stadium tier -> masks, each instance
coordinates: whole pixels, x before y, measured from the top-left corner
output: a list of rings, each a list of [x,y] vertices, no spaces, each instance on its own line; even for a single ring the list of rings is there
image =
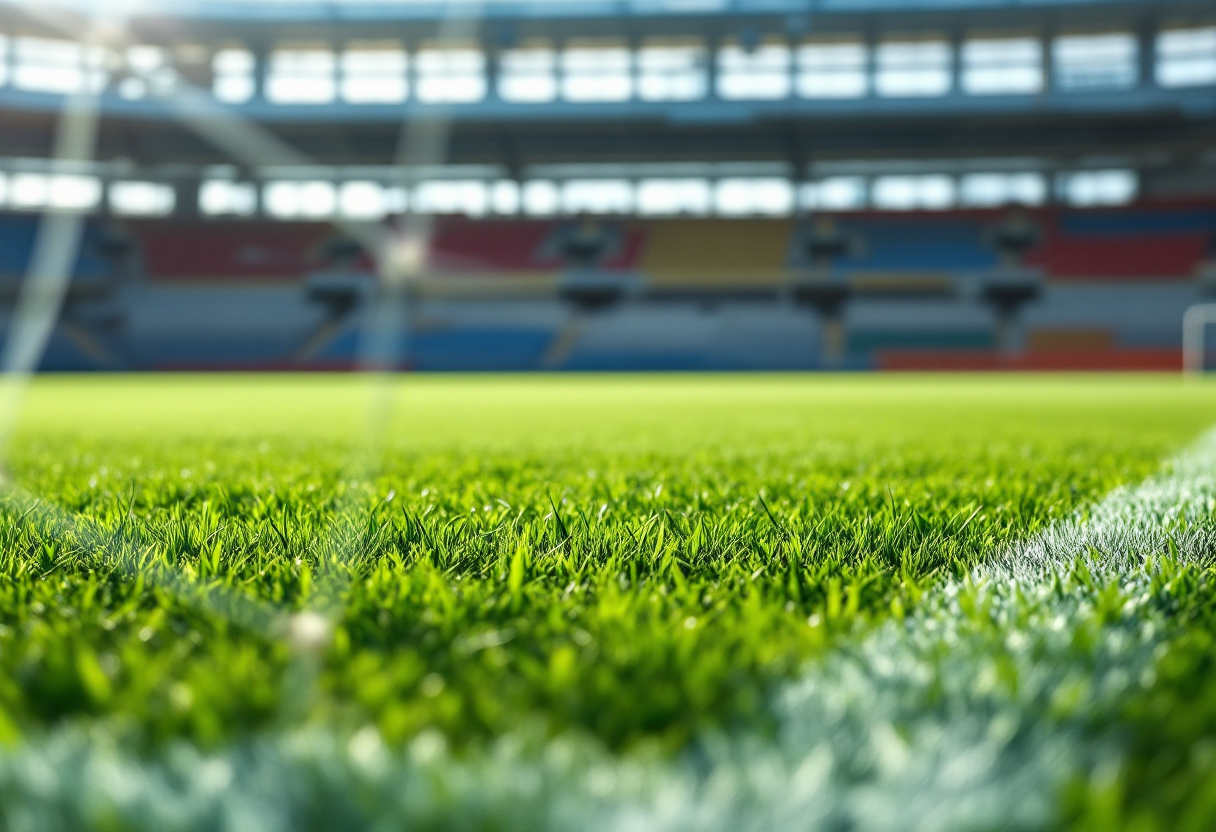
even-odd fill
[[[1161,369],[1177,365],[1181,313],[1206,295],[1216,247],[1216,201],[1195,200],[1087,210],[1053,207],[971,211],[818,213],[814,218],[546,219],[435,218],[430,266],[418,280],[403,360],[417,369],[813,367],[824,366],[823,317],[798,303],[800,286],[825,282],[845,286],[842,367],[1120,366]],[[353,365],[371,296],[364,294],[376,271],[370,258],[345,244],[342,230],[330,223],[227,219],[161,220],[107,218],[89,220],[73,286],[94,287],[68,305],[69,334],[58,333],[48,367],[340,368]],[[999,311],[985,295],[988,286],[1013,275],[1043,282],[1041,293],[1026,300],[1013,353],[1000,340]],[[10,287],[28,267],[34,216],[0,213],[0,266]],[[622,288],[619,298],[584,310],[564,286],[590,274]],[[1011,256],[1000,240],[1012,220],[1029,235],[1027,246]],[[822,263],[814,245],[826,222],[839,251]],[[319,280],[339,287],[340,303],[316,289]]]
[[[815,266],[808,245],[809,221],[794,219],[701,219],[493,220],[443,216],[435,220],[428,274],[433,282],[470,276],[497,276],[505,283],[515,276],[559,275],[576,267],[563,245],[590,224],[597,247],[593,267],[605,273],[633,272],[654,288],[684,287],[695,290],[772,288]],[[110,270],[100,241],[117,233],[131,239],[141,282],[243,284],[301,281],[334,265],[333,245],[344,238],[340,229],[329,223],[202,219],[190,221],[109,218],[89,222],[74,275],[98,278]],[[1196,279],[1216,245],[1216,201],[1194,201],[1184,204],[1140,204],[1104,210],[1019,209],[1036,237],[1019,259],[1023,265],[1041,270],[1047,281],[1102,280],[1160,281]],[[999,210],[893,213],[861,212],[833,215],[835,228],[849,245],[833,261],[832,273],[858,279],[885,277],[912,283],[928,274],[958,280],[976,279],[1000,267],[1001,253],[995,237],[1008,215]],[[38,217],[28,214],[0,213],[0,273],[10,280],[23,276],[28,268]],[[343,266],[354,272],[374,273],[371,258],[361,252]]]
[[[0,3],[0,264],[9,327],[21,278],[33,270],[39,214],[86,218],[79,251],[46,368],[341,368],[356,365],[372,313],[386,302],[381,242],[403,226],[425,239],[425,257],[411,255],[396,363],[417,369],[1022,367],[1081,366],[1172,368],[1178,365],[1182,314],[1216,284],[1216,12],[1203,0],[979,0],[960,15],[954,0],[723,0],[719,2],[316,2],[132,4],[101,26],[86,2]],[[98,118],[93,146],[64,150],[65,124]]]

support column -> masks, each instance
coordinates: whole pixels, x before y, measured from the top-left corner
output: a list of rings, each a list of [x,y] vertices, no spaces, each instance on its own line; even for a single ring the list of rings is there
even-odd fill
[[[948,94],[953,95],[960,95],[963,91],[962,75],[963,71],[963,51],[964,39],[961,31],[951,31],[948,40],[950,51],[950,82]]]
[[[1138,73],[1137,86],[1142,89],[1152,89],[1157,87],[1156,72],[1156,30],[1146,22],[1137,30],[1138,50]]]
[[[263,103],[267,102],[266,93],[267,74],[269,70],[269,51],[264,43],[259,43],[248,45],[253,57],[253,94],[250,102]]]
[[[1042,95],[1048,95],[1055,89],[1053,47],[1054,33],[1049,30],[1042,33],[1040,42],[1041,48]]]
[[[175,199],[173,216],[184,219],[196,219],[200,216],[199,199],[201,183],[197,178],[176,180],[173,184]]]
[[[877,50],[879,41],[873,30],[867,30],[864,35],[866,50],[865,76],[866,80],[866,97],[872,98],[877,96],[877,75],[878,65]]]
[[[484,41],[481,45],[484,57],[484,73],[486,85],[485,103],[496,103],[501,100],[499,92],[500,56],[502,47]]]

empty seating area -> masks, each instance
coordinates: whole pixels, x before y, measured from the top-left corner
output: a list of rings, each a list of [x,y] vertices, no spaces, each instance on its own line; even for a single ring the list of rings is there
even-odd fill
[[[194,222],[168,221],[142,221],[131,226],[141,248],[146,272],[152,279],[171,281],[272,281],[299,280],[310,272],[321,268],[324,262],[323,243],[333,235],[332,227],[322,223],[281,223],[258,221],[216,221]]]
[[[33,214],[0,213],[0,280],[9,283],[19,280],[27,274],[34,249],[38,226],[38,216]],[[77,279],[104,278],[108,273],[108,265],[97,249],[100,236],[100,227],[92,222],[86,224],[83,239],[73,272]]]
[[[789,219],[674,219],[649,221],[646,225],[646,239],[639,265],[642,273],[657,289],[685,290],[703,287],[727,290],[774,286],[782,280],[786,272],[787,249],[795,224]]]
[[[431,266],[440,272],[490,274],[553,272],[561,270],[572,258],[603,271],[626,271],[634,269],[644,239],[643,230],[629,223],[527,220],[479,220],[460,218],[442,218],[436,221],[432,241]]]
[[[929,214],[860,217],[840,220],[839,228],[851,244],[849,252],[840,259],[839,266],[846,274],[884,274],[963,273],[993,268],[997,265],[996,253],[989,240],[989,230],[993,217],[978,213],[940,216]]]
[[[993,241],[995,231],[1009,216],[999,209],[943,212],[844,212],[825,218],[547,219],[505,219],[437,218],[430,266],[437,281],[473,275],[506,285],[513,279],[554,278],[569,269],[628,274],[659,291],[770,290],[791,277],[816,267],[857,282],[878,281],[886,285],[972,278],[997,267],[1002,261]],[[332,242],[342,236],[330,223],[251,220],[128,220],[113,224],[90,218],[75,271],[76,277],[105,276],[110,268],[98,242],[117,233],[133,240],[141,272],[152,282],[235,283],[292,282],[335,267]],[[1048,280],[1189,280],[1216,254],[1216,203],[1140,204],[1118,209],[1031,208],[1023,213],[1037,241],[1021,261],[1042,271]],[[33,214],[4,213],[0,215],[0,277],[11,281],[27,273],[39,219]],[[811,239],[826,230],[844,241],[830,263],[814,262]],[[341,267],[370,271],[370,257],[344,261]]]
[[[1042,244],[1030,254],[1028,261],[1058,280],[1190,279],[1195,276],[1198,265],[1216,252],[1216,206],[1140,206],[1121,210],[1069,211],[1044,211],[1041,217]]]

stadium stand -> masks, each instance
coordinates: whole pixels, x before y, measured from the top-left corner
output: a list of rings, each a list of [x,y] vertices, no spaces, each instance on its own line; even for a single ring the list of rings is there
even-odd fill
[[[9,283],[17,282],[25,276],[29,268],[39,220],[37,215],[30,214],[0,213],[0,280]],[[104,257],[99,253],[97,244],[101,235],[100,225],[91,221],[86,226],[84,235],[72,274],[78,280],[101,279],[109,274],[109,265]]]
[[[841,258],[838,266],[848,273],[861,275],[898,273],[913,274],[925,272],[959,274],[994,268],[997,264],[996,253],[985,235],[988,216],[973,213],[942,216],[926,215],[850,218],[841,221],[840,225],[845,234],[859,241],[858,249]]]
[[[129,28],[142,42],[115,46],[99,64],[63,25],[0,1],[0,248],[6,326],[18,280],[27,273],[40,209],[88,214],[73,285],[96,289],[71,295],[46,360],[46,367],[347,367],[356,362],[362,329],[379,297],[374,253],[355,250],[343,223],[391,224],[403,215],[432,217],[427,265],[412,284],[400,363],[417,369],[1169,366],[1176,356],[1182,310],[1216,288],[1216,22],[1208,0],[974,0],[961,29],[935,0],[870,0],[864,3],[739,0],[710,4],[605,4],[547,0],[542,16],[527,1],[479,4],[487,18],[458,42],[445,42],[436,3],[242,4],[184,0],[167,11],[134,6]],[[43,154],[64,101],[95,88],[102,121],[95,158],[62,173]],[[292,148],[285,158],[246,158],[198,126],[221,113]],[[402,119],[443,126],[442,164],[399,168]]]
[[[657,290],[675,292],[703,289],[742,291],[772,289],[781,283],[786,274],[786,255],[793,224],[791,220],[745,219],[674,219],[654,221],[648,224],[646,240],[638,268]]]
[[[1204,205],[1137,206],[1129,209],[1079,212],[1048,211],[1043,214],[1044,239],[1041,247],[1031,253],[1028,262],[1042,268],[1055,280],[1083,279],[1100,280],[1127,279],[1189,279],[1195,277],[1197,268],[1216,236],[1216,207],[1209,203]]]
[[[141,247],[148,277],[161,281],[281,281],[302,280],[310,271],[318,270],[322,261],[322,244],[334,233],[326,223],[283,223],[234,220],[181,222],[152,220],[134,224],[134,232]]]
[[[792,219],[611,219],[600,223],[610,243],[593,267],[601,271],[639,273],[655,288],[760,290],[780,285],[790,274],[810,267],[804,224]],[[1026,265],[1041,268],[1050,279],[1192,279],[1216,238],[1216,202],[1192,202],[1185,205],[1144,203],[1100,210],[1045,208],[1025,212],[1041,235],[1025,257]],[[141,250],[148,278],[154,281],[198,280],[265,281],[301,280],[325,264],[325,243],[339,233],[328,223],[206,219],[127,221]],[[836,270],[849,277],[917,280],[926,276],[973,277],[998,267],[1000,255],[991,237],[1003,214],[990,210],[942,212],[852,212],[836,214],[836,225],[852,245],[833,263]],[[578,225],[577,221],[477,219],[445,216],[436,221],[430,267],[438,275],[554,275],[568,266],[560,242]],[[21,275],[27,266],[36,217],[0,213],[0,272]],[[87,244],[76,271],[81,275],[104,273],[106,263]],[[361,257],[356,268],[372,271],[370,258]],[[90,240],[99,226],[90,224]]]

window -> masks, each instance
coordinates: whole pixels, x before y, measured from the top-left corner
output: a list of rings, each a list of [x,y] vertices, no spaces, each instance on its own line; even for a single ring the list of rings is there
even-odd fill
[[[961,204],[973,207],[997,207],[1008,204],[1039,205],[1046,200],[1046,184],[1042,175],[1037,173],[1025,172],[1021,173],[980,173],[968,174],[962,178],[959,194]]]
[[[626,180],[569,180],[562,185],[562,211],[568,214],[624,214],[633,211],[634,197],[632,184]]]
[[[1013,38],[1009,39],[977,39],[967,41],[963,47],[962,86],[966,93],[978,95],[1003,94],[1027,94],[1040,92],[1043,86],[1042,44],[1034,38]]]
[[[199,190],[199,209],[202,214],[212,216],[221,215],[250,216],[254,214],[257,206],[257,197],[254,185],[250,183],[225,180],[209,180],[202,183]]]
[[[280,49],[270,54],[265,96],[271,102],[285,104],[318,104],[332,102],[336,95],[335,72],[335,54],[331,51],[320,49]]]
[[[8,177],[4,172],[0,171],[0,206],[5,205],[8,199]]]
[[[771,178],[726,178],[716,183],[714,194],[715,212],[722,216],[783,215],[791,214],[794,204],[794,195],[792,186],[787,179]]]
[[[789,47],[782,44],[767,44],[750,51],[736,45],[725,46],[719,51],[718,62],[717,93],[721,98],[733,100],[775,100],[787,98],[791,91],[791,59]]]
[[[707,93],[707,54],[704,46],[684,45],[652,45],[643,47],[637,52],[638,75],[638,97],[645,101],[686,101],[704,98]]]
[[[285,219],[300,218],[325,218],[334,215],[337,205],[336,189],[332,183],[324,181],[276,181],[265,184],[263,195],[265,212],[270,216]]]
[[[342,184],[338,191],[338,211],[343,217],[358,220],[379,220],[389,213],[389,201],[384,187],[378,183],[370,181],[349,181]]]
[[[708,214],[712,203],[712,193],[708,180],[696,178],[681,178],[675,179],[656,178],[639,181],[636,191],[636,210],[641,215],[677,215],[681,214],[702,215]]]
[[[11,176],[8,189],[8,200],[11,207],[25,209],[53,209],[67,211],[88,211],[96,208],[100,201],[101,193],[101,182],[95,177],[83,175],[64,174],[21,173]]]
[[[6,85],[9,80],[8,74],[9,66],[8,38],[0,33],[0,86]]]
[[[413,191],[412,203],[414,210],[420,213],[441,214],[463,214],[471,216],[481,216],[487,212],[489,205],[486,183],[474,180],[439,180],[420,183]]]
[[[826,178],[814,183],[805,183],[801,189],[801,202],[803,207],[809,210],[856,210],[866,207],[866,183],[864,178],[859,176],[838,176]]]
[[[626,101],[633,95],[632,59],[629,50],[623,47],[572,47],[562,52],[562,98],[572,101]]]
[[[103,67],[103,52],[97,47],[86,48],[74,42],[23,37],[15,39],[14,64],[12,70],[12,82],[15,87],[31,91],[61,94],[73,94],[88,90],[96,92],[103,88],[107,77]]]
[[[851,98],[865,96],[868,87],[866,70],[867,48],[862,43],[836,43],[832,44],[805,44],[798,49],[796,83],[798,95],[804,98]]]
[[[955,201],[955,186],[952,179],[945,175],[924,175],[920,176],[882,176],[874,180],[872,192],[872,202],[876,208],[891,210],[944,209],[954,206]]]
[[[877,94],[888,97],[924,97],[945,95],[951,88],[951,51],[948,43],[941,41],[925,41],[921,42],[887,42],[877,46],[875,85]]]
[[[1165,87],[1179,87],[1212,84],[1216,84],[1216,27],[1199,29],[1163,31],[1158,35],[1156,75],[1159,84]]]
[[[553,101],[557,97],[556,56],[552,49],[543,47],[506,50],[500,54],[498,88],[499,95],[504,101],[533,103]]]
[[[128,74],[118,85],[118,93],[121,97],[131,100],[143,99],[150,93],[163,95],[171,93],[176,84],[176,73],[170,64],[165,50],[154,46],[139,45],[129,47],[125,53],[125,62]]]
[[[1060,176],[1060,194],[1068,204],[1080,207],[1127,204],[1135,198],[1138,186],[1136,175],[1133,171],[1121,169],[1076,172]]]
[[[340,67],[340,93],[342,100],[354,104],[389,104],[403,102],[409,94],[407,79],[408,61],[406,53],[398,48],[355,48],[349,48],[342,53]]]
[[[417,93],[418,100],[429,103],[467,103],[481,100],[485,96],[486,86],[483,53],[472,48],[427,48],[418,52],[415,60]]]
[[[216,52],[212,61],[213,76],[212,89],[213,96],[219,101],[226,103],[242,103],[252,99],[255,90],[254,79],[254,55],[246,49],[230,48]]]
[[[525,214],[539,216],[545,216],[552,215],[558,212],[560,205],[560,193],[556,183],[546,180],[534,180],[525,183],[522,190],[522,198],[521,203]]]
[[[1120,34],[1063,36],[1056,39],[1053,45],[1056,86],[1063,89],[1124,88],[1133,86],[1138,80],[1137,58],[1138,52],[1137,44],[1131,34]]]
[[[172,213],[175,203],[175,194],[173,188],[166,184],[142,181],[119,181],[111,184],[108,190],[108,199],[110,207],[116,214],[136,216],[163,216]]]
[[[518,213],[520,206],[520,189],[518,183],[510,180],[501,180],[490,185],[489,198],[491,208],[494,213],[510,215]]]

